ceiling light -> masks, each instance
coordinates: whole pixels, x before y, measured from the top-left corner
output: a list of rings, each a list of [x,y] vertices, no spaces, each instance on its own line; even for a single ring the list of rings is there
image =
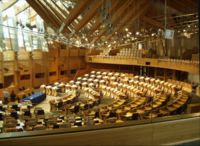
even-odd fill
[[[141,34],[137,31],[136,34],[137,35]]]
[[[128,31],[128,28],[125,28],[125,31]]]
[[[183,28],[183,32],[186,32],[185,28],[184,30]]]

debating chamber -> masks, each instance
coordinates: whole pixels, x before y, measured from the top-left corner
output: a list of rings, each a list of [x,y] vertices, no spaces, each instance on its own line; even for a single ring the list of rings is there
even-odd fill
[[[199,22],[199,0],[193,0],[0,0],[0,146],[23,146],[27,145],[34,146],[65,145],[101,145],[106,146],[113,145],[170,145],[183,146],[187,145],[200,146],[200,105]]]

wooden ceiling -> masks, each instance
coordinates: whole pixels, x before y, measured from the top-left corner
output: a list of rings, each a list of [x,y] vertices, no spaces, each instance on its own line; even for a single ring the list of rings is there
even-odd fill
[[[195,23],[196,24],[198,23],[197,18],[198,20],[197,10],[198,12],[198,0],[166,0],[167,11],[166,20],[165,17],[165,0],[44,0],[26,0],[29,4],[45,21],[46,25],[52,27],[57,33],[61,33],[65,36],[75,36],[87,38],[88,43],[97,45],[98,43],[116,41],[118,42],[117,38],[119,38],[121,34],[125,34],[125,30],[134,36],[136,32],[145,29],[164,29],[165,22],[167,22],[167,28],[172,29],[183,29],[186,25]],[[68,6],[68,3],[72,5]]]

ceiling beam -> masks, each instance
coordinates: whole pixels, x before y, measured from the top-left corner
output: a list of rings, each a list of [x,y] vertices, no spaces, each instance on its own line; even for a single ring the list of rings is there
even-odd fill
[[[192,8],[196,8],[197,10],[198,6],[198,0],[194,0],[197,2],[195,2],[191,0],[186,0],[183,2],[187,5],[185,6],[190,6],[191,4]]]
[[[53,2],[53,3],[59,10],[66,18],[68,15],[68,13],[64,10],[62,8],[61,9],[59,5],[58,7],[58,4],[53,0],[50,1]],[[66,10],[67,10],[67,9],[66,8]]]
[[[45,1],[41,0],[37,0],[38,2],[38,3],[45,12],[46,15],[50,18],[51,22],[53,22],[55,24],[56,28],[60,28],[59,27],[61,24],[60,20],[54,15],[55,14],[51,12],[47,6],[46,7],[44,3],[47,3]]]
[[[129,2],[129,0],[125,2],[124,2],[122,6],[115,12],[117,13],[114,13],[114,15],[111,19],[112,24],[116,24],[115,23],[119,18],[120,20],[122,15],[123,16],[125,14],[126,10],[132,2],[131,0]],[[93,43],[100,39],[102,35],[103,36],[107,31],[107,29],[105,26],[105,28],[101,30],[98,36],[93,39],[91,43]]]
[[[47,5],[46,7],[44,3],[47,3],[42,0],[37,0],[39,6],[40,4],[41,8],[41,10],[42,8],[44,12],[45,10],[45,13],[50,19],[53,23],[55,23],[56,28],[60,28],[59,27],[61,24],[60,20],[47,8]]]
[[[21,7],[18,9],[16,11],[15,15],[17,15],[24,11],[30,7],[31,6],[27,4],[25,7]]]
[[[77,3],[70,13],[66,20],[64,22],[60,27],[60,32],[62,32],[64,28],[65,30],[78,16],[79,15],[84,11],[91,2],[91,0],[80,0],[82,1],[77,1]]]
[[[89,9],[87,14],[86,12],[86,16],[85,14],[83,18],[79,23],[79,24],[75,26],[75,31],[77,32],[84,26],[94,17],[97,12],[98,8],[99,9],[103,2],[102,0],[92,0],[94,1],[90,7],[87,9]]]
[[[144,15],[141,19],[149,24],[150,24],[159,28],[164,28],[164,25],[163,25],[159,22],[149,17],[145,16]]]
[[[181,3],[177,3],[177,0],[168,0],[167,2],[167,6],[172,8],[182,13],[185,13],[186,9],[185,7],[181,7],[183,6],[179,4]],[[165,4],[165,2],[166,1],[162,0],[163,4]]]
[[[47,1],[45,2],[48,7],[49,7],[51,12],[55,14],[55,15],[60,21],[61,24],[63,22],[65,18],[51,5],[53,4],[51,4]]]
[[[41,6],[37,4],[38,3],[34,0],[35,1],[31,0],[26,0],[31,7],[35,10],[46,23],[54,27],[55,29],[56,25],[54,22],[50,22],[52,21],[48,16],[44,10],[45,9],[41,8]]]
[[[144,1],[139,1],[139,3],[136,7],[135,5],[136,9],[135,11],[136,13],[137,14],[133,15],[133,11],[129,13],[124,17],[122,19],[120,24],[119,22],[119,26],[118,24],[110,34],[106,36],[106,39],[109,39],[113,34],[115,32],[119,31],[119,30],[124,28],[124,26],[128,23],[132,24],[136,19],[146,12],[147,8],[150,6],[151,2],[146,2],[146,0],[142,0]]]
[[[0,8],[1,13],[2,12],[14,5],[17,1],[18,0],[9,0],[9,1],[3,4],[1,4],[2,6]]]
[[[109,14],[113,13],[113,11],[118,9],[121,5],[121,2],[123,1],[119,0],[114,0],[113,2],[112,0],[112,4],[111,8],[110,8],[108,13],[111,13]],[[98,17],[95,24],[94,23],[89,33],[90,34],[94,33],[102,23],[101,19],[102,18]]]

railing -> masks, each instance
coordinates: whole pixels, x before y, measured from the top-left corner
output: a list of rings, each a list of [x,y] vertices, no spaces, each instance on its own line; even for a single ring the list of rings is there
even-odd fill
[[[32,142],[33,138],[37,141],[40,141],[41,143],[36,143],[33,145],[40,145],[42,142],[45,145],[51,144],[55,144],[59,145],[66,143],[69,145],[80,144],[87,145],[91,144],[94,145],[105,144],[103,145],[113,144],[113,142],[120,144],[124,144],[124,139],[128,144],[143,145],[148,143],[152,145],[165,144],[169,143],[178,142],[195,138],[199,138],[199,119],[200,113],[192,113],[194,114],[189,114],[173,116],[163,117],[158,118],[154,119],[134,121],[129,121],[129,122],[113,124],[94,126],[74,128],[69,128],[50,130],[29,131],[25,132],[20,132],[4,133],[0,134],[0,145],[26,145],[31,142]],[[163,131],[165,132],[165,136],[163,138]],[[140,137],[139,140],[136,138]]]
[[[99,57],[95,56],[88,56],[87,55],[86,60],[88,63],[94,63],[111,64],[128,65],[145,66],[163,68],[177,70],[191,73],[196,74],[200,73],[199,72],[199,61],[180,60],[170,59],[162,59],[144,58],[133,58],[112,56]]]

